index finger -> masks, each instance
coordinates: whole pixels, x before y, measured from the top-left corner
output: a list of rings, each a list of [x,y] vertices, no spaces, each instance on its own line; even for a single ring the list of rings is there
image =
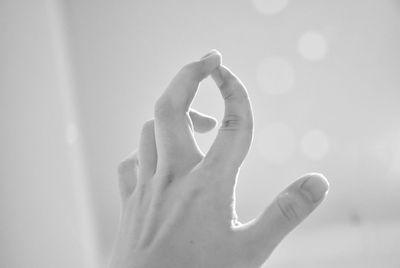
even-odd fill
[[[221,54],[216,50],[212,50],[199,60],[185,65],[172,80],[165,91],[157,102],[159,106],[165,106],[168,108],[172,108],[175,110],[187,112],[196,93],[200,82],[205,78],[217,67],[221,64]]]
[[[219,88],[225,103],[225,111],[223,121],[216,139],[204,159],[204,164],[211,168],[223,173],[232,173],[236,174],[244,159],[250,147],[253,133],[253,118],[251,105],[246,88],[240,80],[226,67],[222,65],[212,72],[212,76],[214,80]]]
[[[157,169],[166,170],[169,172],[173,169],[184,166],[183,162],[192,163],[202,160],[202,155],[194,139],[192,122],[189,113],[189,107],[197,91],[200,82],[221,64],[221,55],[218,51],[214,50],[197,61],[193,62],[184,66],[173,79],[155,105],[155,133],[158,157]]]

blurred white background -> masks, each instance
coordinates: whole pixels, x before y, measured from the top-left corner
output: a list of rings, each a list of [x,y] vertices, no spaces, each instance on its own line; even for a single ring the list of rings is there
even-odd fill
[[[285,187],[300,175],[312,171],[324,173],[331,183],[331,190],[325,203],[278,247],[265,266],[278,268],[293,267],[400,267],[400,51],[400,2],[396,0],[316,1],[263,0],[231,1],[124,1],[0,0],[0,267],[106,267],[119,219],[119,201],[116,170],[118,162],[136,148],[142,123],[151,118],[154,102],[180,67],[216,47],[223,55],[223,60],[246,84],[253,103],[255,119],[255,138],[250,152],[242,169],[237,189],[237,211],[242,222],[252,219]],[[218,91],[211,81],[207,80],[201,86],[193,107],[221,119],[223,110],[223,103]],[[215,136],[215,132],[197,135],[200,146],[205,152]]]

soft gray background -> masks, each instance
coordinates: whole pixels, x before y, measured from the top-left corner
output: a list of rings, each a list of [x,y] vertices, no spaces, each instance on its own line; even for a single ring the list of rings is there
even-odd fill
[[[119,217],[119,200],[116,173],[118,162],[136,148],[142,123],[152,117],[153,103],[182,65],[215,48],[222,52],[224,61],[246,84],[253,103],[255,118],[255,138],[248,157],[242,169],[237,189],[237,211],[242,222],[252,219],[287,185],[305,172],[315,171],[324,173],[331,182],[331,190],[325,203],[278,247],[264,267],[400,267],[400,91],[400,2],[395,0],[319,1],[315,0],[299,1],[266,0],[254,1],[50,1],[0,1],[0,267],[106,267]],[[194,104],[197,109],[221,119],[223,104],[218,91],[208,79],[202,85]],[[299,45],[306,32],[316,32],[325,39],[326,49],[317,60],[310,60],[299,46],[304,46],[312,52],[321,49],[317,41]],[[215,131],[197,136],[201,147],[205,152],[215,136]],[[260,2],[263,7],[287,4],[279,13],[269,14],[259,11]],[[277,66],[272,62],[271,72],[263,72],[262,67],[272,58],[285,63]],[[282,87],[282,94],[270,94]]]

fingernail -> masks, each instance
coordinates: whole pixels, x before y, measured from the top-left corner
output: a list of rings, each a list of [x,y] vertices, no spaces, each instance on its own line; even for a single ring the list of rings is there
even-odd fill
[[[204,55],[201,59],[204,59],[209,57],[215,54],[220,54],[216,49],[212,49],[211,51]]]
[[[310,177],[303,182],[300,188],[314,204],[318,202],[325,196],[328,191],[329,187],[329,184],[325,177],[321,174],[311,174]]]

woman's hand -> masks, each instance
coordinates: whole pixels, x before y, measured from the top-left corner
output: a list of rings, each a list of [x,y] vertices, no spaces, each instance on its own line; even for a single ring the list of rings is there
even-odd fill
[[[111,267],[142,268],[175,268],[202,267],[206,268],[243,267],[260,267],[283,238],[316,208],[323,201],[329,185],[322,175],[310,174],[303,176],[288,187],[253,221],[243,224],[239,223],[235,211],[235,203],[234,190],[239,169],[249,149],[252,140],[253,122],[251,106],[247,92],[241,81],[227,68],[221,64],[221,55],[216,51],[212,51],[200,60],[186,65],[172,81],[155,105],[154,119],[144,124],[138,151],[122,163],[119,168],[120,184],[123,205],[121,221],[112,259]],[[225,101],[225,114],[221,127],[214,143],[207,154],[203,155],[197,145],[193,135],[194,131],[206,132],[216,125],[216,120],[190,109],[190,105],[201,81],[209,75],[214,79]]]

